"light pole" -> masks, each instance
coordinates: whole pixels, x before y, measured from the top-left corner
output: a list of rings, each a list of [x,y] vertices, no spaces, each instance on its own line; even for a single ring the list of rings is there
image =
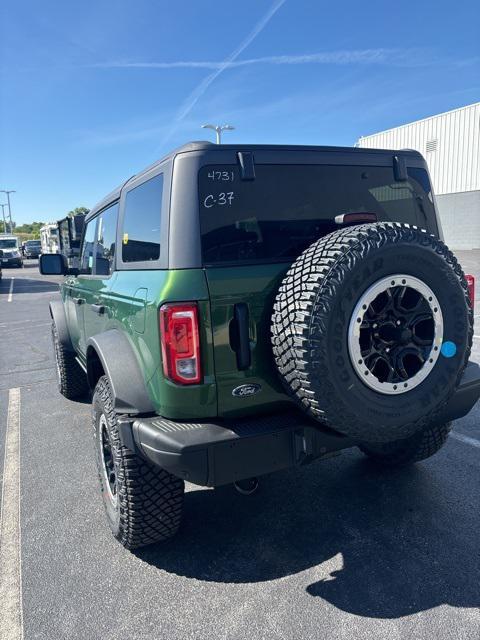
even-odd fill
[[[12,217],[11,210],[10,197],[10,193],[14,193],[17,191],[13,190],[0,190],[0,193],[5,193],[7,196],[8,209],[10,222],[10,233],[14,232],[13,231]]]
[[[215,130],[216,134],[216,142],[217,144],[221,144],[221,135],[222,131],[230,131],[235,129],[235,127],[227,124],[221,125],[205,124],[201,126],[203,128]]]
[[[4,233],[7,233],[7,226],[5,217],[5,213],[4,210],[7,205],[6,203],[4,204],[0,204],[0,205],[2,208],[2,212],[4,228]]]

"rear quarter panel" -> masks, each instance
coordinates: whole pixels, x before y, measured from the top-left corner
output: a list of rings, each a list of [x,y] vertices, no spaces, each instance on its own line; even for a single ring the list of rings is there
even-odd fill
[[[104,298],[109,310],[109,319],[105,329],[117,328],[127,335],[137,357],[144,376],[148,392],[156,412],[165,417],[175,419],[197,419],[217,416],[217,405],[214,369],[212,335],[208,294],[204,271],[199,269],[173,271],[155,270],[137,271],[129,270],[116,272],[114,284]],[[167,302],[193,301],[198,301],[200,314],[203,376],[203,385],[179,386],[165,379],[163,373],[159,335],[158,310],[161,305]]]

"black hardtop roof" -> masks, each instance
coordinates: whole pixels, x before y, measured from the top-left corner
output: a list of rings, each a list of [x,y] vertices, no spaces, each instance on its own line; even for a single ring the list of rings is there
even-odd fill
[[[221,150],[240,151],[254,151],[258,150],[296,152],[319,152],[342,153],[347,152],[365,154],[398,154],[422,157],[418,151],[410,149],[395,150],[389,149],[374,149],[359,147],[324,146],[314,145],[292,145],[270,144],[220,144]],[[213,150],[218,151],[220,146],[208,141],[193,141],[176,148],[138,173],[133,175],[111,192],[91,209],[87,215],[85,221],[86,222],[102,209],[119,198],[122,190],[127,184],[158,167],[172,160],[179,154],[201,151]]]

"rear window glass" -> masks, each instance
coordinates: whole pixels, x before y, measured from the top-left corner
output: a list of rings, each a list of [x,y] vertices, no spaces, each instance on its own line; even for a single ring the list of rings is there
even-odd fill
[[[435,217],[427,172],[422,169],[415,169],[415,175],[402,182],[395,182],[392,167],[378,167],[325,165],[255,165],[255,181],[241,181],[238,165],[208,165],[199,170],[199,201],[203,262],[207,265],[212,264],[270,262],[288,261],[295,258],[315,240],[339,228],[334,218],[342,214],[358,212],[375,212],[378,220],[409,223],[436,232]]]

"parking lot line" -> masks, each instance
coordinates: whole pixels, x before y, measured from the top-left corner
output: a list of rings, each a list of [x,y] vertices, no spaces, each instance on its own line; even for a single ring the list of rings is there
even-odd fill
[[[8,297],[7,302],[12,302],[13,294],[14,277],[13,276],[10,280],[10,285]]]
[[[456,432],[454,432],[450,434],[453,438],[466,444],[468,444],[477,448],[480,448],[480,440],[475,439]]]
[[[23,640],[22,586],[21,571],[21,540],[20,517],[20,388],[9,389],[7,424],[5,440],[5,448],[0,517],[0,611],[2,640]]]

